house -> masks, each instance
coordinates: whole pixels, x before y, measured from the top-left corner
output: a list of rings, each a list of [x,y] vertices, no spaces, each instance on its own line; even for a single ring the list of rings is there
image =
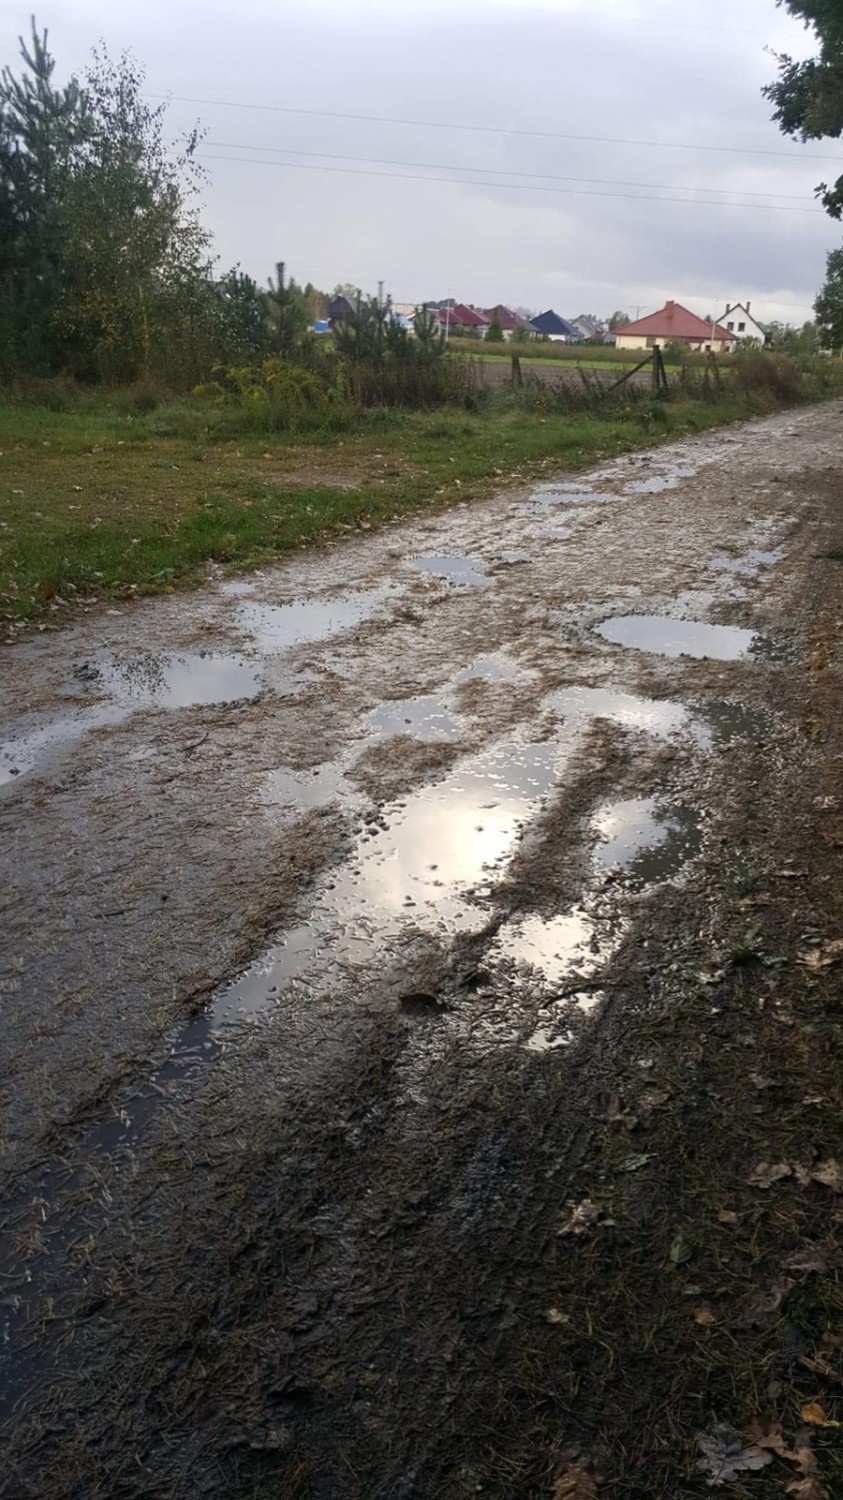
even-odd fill
[[[715,353],[729,352],[735,346],[735,335],[718,324],[702,319],[680,304],[671,300],[659,311],[614,329],[618,349],[641,350],[664,347],[672,341],[680,341],[693,350],[711,349]]]
[[[489,325],[489,318],[477,309],[467,304],[447,304],[436,311],[441,326],[456,335],[483,336]]]
[[[751,305],[749,301],[745,304],[727,304],[725,312],[718,321],[734,336],[738,343],[753,343],[763,346],[766,342],[765,331],[752,315],[750,309]]]
[[[594,316],[583,314],[572,320],[572,325],[576,331],[578,338],[591,341],[601,341],[606,330],[606,324]]]
[[[549,309],[533,318],[531,322],[532,329],[538,334],[552,341],[558,341],[567,343],[578,342],[581,336],[577,329],[553,310]]]
[[[504,340],[511,340],[517,330],[523,330],[528,336],[535,337],[535,330],[530,322],[519,314],[501,304],[493,308],[484,310],[487,326],[495,317],[499,321],[503,334]]]
[[[345,322],[354,312],[354,308],[345,296],[341,295],[332,299],[327,310],[327,322],[332,326],[336,323]]]

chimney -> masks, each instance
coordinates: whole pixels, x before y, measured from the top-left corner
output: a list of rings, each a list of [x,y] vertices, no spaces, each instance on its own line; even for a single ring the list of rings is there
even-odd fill
[[[746,308],[747,314],[750,314],[751,308],[751,304],[749,300],[748,300],[746,304]]]
[[[674,300],[668,300],[666,303],[666,309],[670,310],[674,309],[676,304]]]

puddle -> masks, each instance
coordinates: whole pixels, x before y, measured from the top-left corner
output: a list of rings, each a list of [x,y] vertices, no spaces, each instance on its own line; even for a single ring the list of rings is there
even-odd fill
[[[311,599],[280,605],[246,603],[237,608],[236,619],[238,626],[253,638],[259,650],[269,654],[275,654],[290,647],[324,640],[350,629],[372,617],[388,596],[387,588],[356,591],[326,599]]]
[[[769,724],[764,714],[741,704],[717,699],[710,699],[695,710],[698,717],[708,728],[712,742],[719,747],[729,746],[736,738],[749,738],[763,741],[769,736]]]
[[[221,594],[227,597],[237,597],[248,596],[254,592],[256,585],[251,581],[234,579],[225,581],[218,587]]]
[[[545,982],[556,986],[566,980],[578,983],[591,977],[609,956],[610,950],[604,946],[603,951],[597,939],[594,921],[582,907],[571,912],[548,919],[535,915],[527,916],[502,928],[490,953],[492,959],[509,959],[539,972]]]
[[[77,683],[105,696],[103,700],[59,716],[36,728],[24,730],[0,745],[0,786],[9,786],[55,755],[69,750],[91,730],[120,723],[143,708],[174,709],[239,701],[258,697],[263,687],[256,668],[241,657],[211,653],[183,654],[149,652],[122,660],[112,657],[80,662],[73,672]]]
[[[580,485],[549,485],[536,487],[532,494],[531,501],[521,507],[522,512],[534,514],[556,506],[574,506],[594,504],[612,504],[620,502],[624,496],[614,491],[591,491]]]
[[[240,656],[203,652],[189,654],[148,652],[123,660],[112,658],[83,663],[76,671],[77,678],[108,694],[131,710],[146,707],[178,708],[234,702],[258,697],[263,687],[256,667]]]
[[[73,715],[62,716],[36,729],[24,732],[0,745],[0,788],[15,784],[32,771],[55,755],[66,752],[88,732],[97,728],[118,723],[126,717],[126,710],[122,705],[105,703]]]
[[[685,656],[701,659],[735,660],[745,657],[758,640],[757,633],[739,627],[716,625],[664,616],[642,615],[615,616],[595,627],[598,634],[613,643],[673,658]]]
[[[701,842],[698,817],[687,808],[662,805],[656,798],[634,798],[606,803],[593,820],[599,840],[594,857],[596,868],[606,871],[618,870],[624,873],[626,886],[638,890],[673,878],[692,855],[698,851]]]
[[[290,807],[303,811],[326,807],[341,798],[345,801],[353,800],[354,793],[347,783],[341,768],[330,765],[298,773],[281,769],[269,773],[264,784],[262,799],[266,804]]]
[[[499,681],[512,681],[522,674],[516,663],[504,653],[493,653],[476,658],[472,664],[458,673],[455,680],[458,685],[474,680]]]
[[[592,718],[608,719],[625,727],[643,730],[657,737],[665,737],[693,726],[693,718],[686,706],[667,700],[646,699],[634,695],[603,688],[571,687],[556,692],[545,702],[567,721],[577,724]]]
[[[384,737],[405,734],[424,740],[435,741],[452,741],[458,739],[463,731],[460,719],[450,712],[437,697],[430,695],[416,698],[386,702],[378,706],[367,715],[367,722],[377,734]]]
[[[444,555],[442,556],[419,556],[406,560],[411,568],[446,580],[455,585],[484,585],[492,581],[483,570],[485,565],[476,559],[459,555]]]
[[[663,805],[655,797],[608,801],[597,810],[592,825],[599,839],[592,854],[592,872],[602,886],[606,871],[616,871],[626,891],[638,893],[675,878],[701,845],[698,816],[689,808]],[[591,895],[569,912],[546,918],[534,913],[504,923],[489,951],[488,961],[509,960],[534,972],[546,986],[568,985],[572,993],[582,991],[582,986],[610,961],[624,934],[627,924],[613,917],[598,886],[592,882]],[[556,1024],[549,1029],[546,1019],[526,1044],[529,1050],[546,1050],[572,1040],[572,1033]],[[580,1009],[592,1009],[599,1001],[586,993],[579,995]],[[570,1006],[572,994],[564,996],[565,1007]]]
[[[723,555],[715,557],[712,561],[712,565],[716,570],[742,576],[753,576],[760,568],[776,565],[784,556],[784,548],[769,549],[753,549],[738,557]]]

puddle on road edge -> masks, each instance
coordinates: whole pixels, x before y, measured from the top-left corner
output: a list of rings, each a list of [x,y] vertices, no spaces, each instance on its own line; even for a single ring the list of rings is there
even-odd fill
[[[145,652],[129,657],[97,656],[79,664],[74,671],[75,683],[109,695],[101,701],[80,705],[34,728],[25,729],[0,745],[0,786],[11,785],[36,768],[54,752],[68,750],[87,733],[98,728],[121,723],[142,709],[179,709],[254,700],[264,689],[257,667],[239,655],[210,652],[189,653]]]

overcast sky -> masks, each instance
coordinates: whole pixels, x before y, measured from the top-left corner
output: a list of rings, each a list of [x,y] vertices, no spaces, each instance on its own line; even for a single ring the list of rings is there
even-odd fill
[[[650,311],[672,296],[703,315],[731,300],[750,298],[760,320],[802,321],[823,279],[826,253],[841,242],[841,229],[818,210],[811,193],[818,182],[843,170],[837,143],[792,144],[778,133],[759,90],[776,72],[765,45],[806,56],[811,38],[768,0],[551,0],[237,0],[44,0],[38,10],[62,75],[83,69],[91,45],[101,37],[113,53],[129,47],[146,67],[149,93],[171,95],[168,118],[173,136],[199,118],[206,129],[204,211],[222,267],[237,263],[263,281],[279,258],[296,278],[330,289],[343,280],[373,291],[380,278],[397,301],[453,296],[482,306],[502,302],[568,314]],[[1,61],[14,61],[17,33],[27,28],[32,0],[5,0],[0,19]]]

